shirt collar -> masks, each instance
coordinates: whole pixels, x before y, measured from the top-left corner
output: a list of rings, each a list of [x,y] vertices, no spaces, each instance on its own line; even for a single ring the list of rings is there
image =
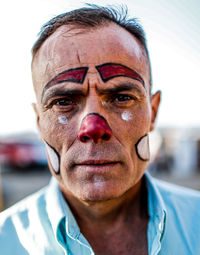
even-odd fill
[[[74,218],[68,205],[64,199],[64,198],[58,184],[57,180],[53,177],[52,177],[46,192],[47,210],[47,211],[55,236],[57,236],[57,230],[59,226],[59,225],[63,219],[67,222],[66,226],[68,226],[66,230],[68,235],[76,236],[80,234],[80,230]]]
[[[48,187],[47,190],[46,195],[47,211],[52,228],[55,236],[59,243],[64,247],[66,242],[67,238],[70,238],[70,240],[78,241],[81,244],[87,249],[91,249],[89,244],[83,235],[81,234],[80,229],[70,209],[63,196],[58,184],[57,180],[53,177],[52,177]]]
[[[47,210],[48,216],[54,232],[55,236],[57,235],[57,228],[62,219],[66,216],[66,210],[65,205],[62,201],[61,194],[60,194],[61,192],[59,188],[57,180],[53,177],[52,177],[49,184],[47,188],[46,197]]]
[[[158,189],[156,185],[156,181],[152,176],[151,178],[150,174],[146,171],[144,175],[146,180],[148,195],[148,206],[149,216],[152,217],[156,216],[161,217],[162,215],[167,213],[167,212],[164,201],[163,200]]]
[[[148,242],[149,254],[158,254],[161,248],[161,243],[164,233],[167,214],[167,212],[165,204],[158,189],[156,184],[156,180],[150,176],[150,175],[147,171],[144,176],[145,176],[147,188],[148,196],[148,212],[149,216],[148,231],[147,235],[148,237]]]

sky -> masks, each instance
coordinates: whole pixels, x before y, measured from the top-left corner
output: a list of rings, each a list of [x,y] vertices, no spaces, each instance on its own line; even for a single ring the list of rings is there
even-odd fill
[[[162,93],[162,99],[157,122],[157,127],[200,127],[200,99],[199,101],[200,92],[200,0],[194,0],[126,0],[120,1],[113,0],[109,1],[98,0],[86,2],[102,5],[125,4],[129,7],[130,17],[137,17],[143,26],[146,33],[148,46],[152,65],[153,87],[153,93],[160,89]],[[48,20],[58,14],[64,12],[83,6],[84,1],[68,0],[17,0],[19,1],[11,0],[1,2],[1,13],[0,17],[1,27],[0,54],[0,72],[1,76],[0,91],[0,114],[1,118],[0,129],[0,136],[16,133],[37,131],[35,115],[31,105],[35,100],[34,92],[32,87],[31,72],[30,68],[31,62],[31,48],[36,39],[41,26]]]

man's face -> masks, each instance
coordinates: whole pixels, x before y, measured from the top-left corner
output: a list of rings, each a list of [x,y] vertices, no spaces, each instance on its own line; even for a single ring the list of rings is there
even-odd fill
[[[33,82],[36,90],[37,102],[35,106],[40,134],[47,147],[48,161],[51,172],[56,177],[63,192],[68,195],[86,201],[101,201],[119,197],[135,187],[141,178],[146,168],[149,157],[148,152],[148,133],[153,127],[159,102],[159,94],[155,95],[151,101],[149,84],[150,76],[146,55],[139,42],[129,33],[124,29],[115,24],[111,24],[91,30],[74,29],[69,31],[69,26],[62,26],[47,39],[37,53],[33,63]]]

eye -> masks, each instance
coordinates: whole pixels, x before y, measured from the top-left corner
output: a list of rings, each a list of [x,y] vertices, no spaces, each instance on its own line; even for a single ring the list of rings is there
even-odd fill
[[[119,102],[123,102],[131,100],[133,100],[133,97],[125,94],[120,94],[116,96],[115,97],[113,101]]]
[[[51,108],[56,111],[60,111],[67,112],[73,110],[73,109],[76,104],[73,99],[67,98],[59,98],[54,100],[53,100],[50,104],[48,108]]]
[[[136,99],[133,95],[123,94],[114,94],[116,95],[112,95],[111,99],[111,103],[117,107],[128,107],[132,106]]]
[[[61,106],[65,106],[72,105],[74,104],[72,100],[65,98],[61,98],[63,99],[59,99],[55,100],[54,104]]]

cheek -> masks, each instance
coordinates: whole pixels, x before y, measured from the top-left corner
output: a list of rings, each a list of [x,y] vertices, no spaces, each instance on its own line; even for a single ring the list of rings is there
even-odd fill
[[[62,161],[62,157],[66,155],[70,147],[76,139],[77,137],[77,128],[76,118],[75,120],[69,119],[64,115],[60,115],[50,112],[52,113],[46,113],[41,117],[40,122],[41,129],[40,130],[42,139],[45,143],[49,161],[51,167],[56,174],[60,174],[60,166]]]
[[[126,110],[121,113],[120,114],[120,119],[115,119],[112,123],[112,124],[111,128],[116,131],[115,132],[116,137],[118,137],[123,143],[123,141],[130,142],[131,146],[135,145],[139,139],[139,138],[143,136],[149,132],[150,121],[149,113],[146,108],[141,107],[137,107],[137,108],[131,111]]]
[[[76,139],[77,133],[76,129],[77,123],[73,120],[64,115],[58,114],[52,112],[44,113],[42,117],[41,116],[40,125],[41,137],[54,148],[55,148],[58,153],[61,154],[63,146],[63,144],[66,148]]]
[[[135,145],[137,156],[143,161],[148,161],[150,158],[149,141],[149,137],[147,133],[146,135],[145,135],[139,139],[137,143]]]
[[[137,126],[137,139],[135,143],[135,150],[138,157],[141,161],[149,161],[150,157],[149,140],[148,131],[149,133],[150,125],[150,114],[147,108],[144,112],[140,112],[138,119]]]
[[[119,138],[122,142],[122,144],[125,140],[131,151],[132,156],[134,153],[136,157],[141,161],[147,161],[150,159],[149,140],[148,134],[150,126],[150,115],[148,109],[144,108],[140,108],[136,109],[132,112],[127,110],[121,113],[121,120],[120,124],[116,129],[117,132],[115,132]],[[120,138],[121,135],[121,140]]]
[[[56,150],[46,142],[45,143],[45,144],[47,152],[50,162],[51,165],[53,169],[56,174],[59,174],[60,170],[60,157]]]

